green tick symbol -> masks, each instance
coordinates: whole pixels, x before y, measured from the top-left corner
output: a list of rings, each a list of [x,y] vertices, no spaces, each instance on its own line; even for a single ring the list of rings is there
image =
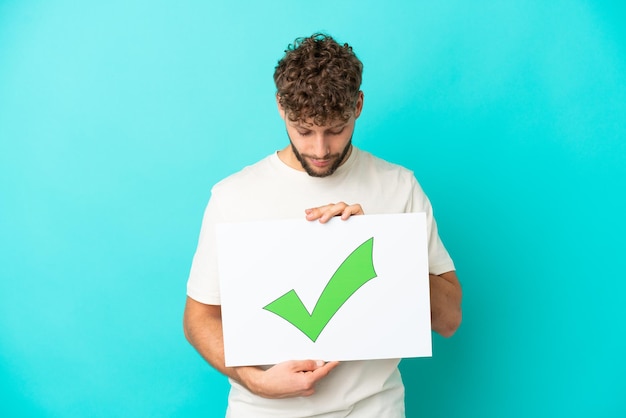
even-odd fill
[[[345,302],[364,284],[377,276],[374,269],[372,256],[373,248],[373,236],[358,247],[342,262],[325,287],[310,314],[297,294],[293,289],[278,298],[263,308],[279,316],[289,322],[315,342],[324,328]]]

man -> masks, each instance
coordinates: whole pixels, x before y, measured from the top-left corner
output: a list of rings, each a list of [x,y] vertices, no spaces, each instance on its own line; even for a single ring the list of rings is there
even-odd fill
[[[379,159],[354,147],[351,142],[355,125],[363,107],[364,95],[360,92],[362,64],[347,44],[341,45],[329,36],[317,34],[307,38],[301,38],[291,45],[275,69],[276,97],[279,114],[285,123],[290,144],[283,149],[229,177],[215,185],[203,219],[202,228],[187,287],[188,296],[184,316],[184,328],[187,339],[211,365],[229,378],[231,385],[227,417],[377,417],[391,418],[404,416],[404,389],[398,369],[399,359],[343,362],[325,362],[317,359],[288,361],[269,367],[225,367],[214,227],[219,222],[281,219],[305,216],[306,220],[325,223],[337,215],[346,220],[354,215],[388,213],[425,212],[427,216],[432,326],[433,330],[447,337],[455,332],[461,321],[461,290],[452,261],[440,240],[430,204],[411,171]]]

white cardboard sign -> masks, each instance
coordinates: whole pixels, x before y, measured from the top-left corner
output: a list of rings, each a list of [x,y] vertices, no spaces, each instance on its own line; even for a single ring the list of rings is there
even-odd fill
[[[325,224],[303,220],[267,221],[217,224],[218,256],[226,366],[267,365],[289,360],[354,360],[432,356],[426,222],[425,213],[354,216],[345,221],[335,217]]]

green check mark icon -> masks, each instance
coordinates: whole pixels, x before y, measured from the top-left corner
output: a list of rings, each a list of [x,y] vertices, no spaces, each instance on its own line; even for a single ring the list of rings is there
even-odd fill
[[[358,247],[342,262],[325,287],[318,299],[311,314],[307,309],[294,289],[286,293],[267,305],[263,309],[271,312],[288,321],[302,332],[310,339],[315,342],[328,323],[346,301],[362,286],[370,280],[377,277],[373,264],[373,236]]]

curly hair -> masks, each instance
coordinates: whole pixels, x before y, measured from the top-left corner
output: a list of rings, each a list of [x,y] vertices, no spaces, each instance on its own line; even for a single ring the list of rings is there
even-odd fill
[[[352,47],[345,43],[341,45],[328,35],[317,33],[309,37],[296,39],[294,44],[289,45],[284,56],[278,63],[275,69],[274,76],[279,104],[284,108],[288,118],[293,121],[303,121],[312,119],[314,124],[321,126],[330,121],[337,120],[347,121],[353,113],[358,99],[362,77],[363,65],[353,52]]]

